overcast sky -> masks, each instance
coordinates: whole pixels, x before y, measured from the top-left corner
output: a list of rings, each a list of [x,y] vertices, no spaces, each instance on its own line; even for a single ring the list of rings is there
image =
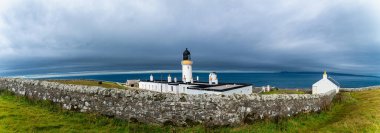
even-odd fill
[[[321,71],[326,70],[336,72],[359,74],[380,75],[380,2],[376,0],[314,0],[246,0],[191,0],[136,0],[132,1],[126,0],[0,0],[0,75],[17,75],[90,71],[179,70],[182,53],[185,48],[189,48],[191,52],[195,70],[214,70],[261,71]]]

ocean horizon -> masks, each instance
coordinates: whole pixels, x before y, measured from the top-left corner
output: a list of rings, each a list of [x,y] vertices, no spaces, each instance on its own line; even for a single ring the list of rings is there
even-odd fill
[[[313,84],[322,78],[322,73],[312,72],[261,72],[257,73],[253,72],[218,72],[219,83],[242,83],[251,84],[256,87],[264,86],[268,85],[280,88],[295,89],[306,89],[311,88],[312,84]],[[144,80],[148,80],[150,75],[153,74],[155,80],[166,80],[169,73],[173,78],[176,77],[180,80],[181,76],[181,73],[177,71],[161,72],[153,71],[143,73],[113,73],[87,74],[80,75],[82,74],[61,75],[56,77],[53,75],[45,77],[36,77],[33,79],[78,79],[99,80],[116,82],[120,82],[124,83],[127,80],[137,79]],[[341,84],[341,88],[354,88],[371,86],[380,85],[380,77],[374,76],[357,75],[351,74],[333,73],[329,73],[329,77],[331,77]],[[198,75],[201,82],[208,82],[208,77],[209,73],[205,72],[195,72],[193,74],[194,80]]]

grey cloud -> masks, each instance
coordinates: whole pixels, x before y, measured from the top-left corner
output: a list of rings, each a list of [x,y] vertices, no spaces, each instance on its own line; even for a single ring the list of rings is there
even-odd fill
[[[364,74],[379,75],[380,66],[380,41],[379,17],[376,12],[376,5],[372,2],[340,1],[243,1],[120,1],[114,0],[101,2],[85,1],[78,1],[32,0],[30,1],[18,1],[8,5],[8,10],[1,11],[0,22],[6,26],[0,27],[0,48],[4,49],[0,53],[0,69],[10,74],[52,73],[80,71],[115,70],[141,70],[162,69],[166,70],[179,69],[179,62],[184,48],[190,48],[195,62],[194,68],[200,70],[287,71],[321,71],[326,69],[331,71]]]

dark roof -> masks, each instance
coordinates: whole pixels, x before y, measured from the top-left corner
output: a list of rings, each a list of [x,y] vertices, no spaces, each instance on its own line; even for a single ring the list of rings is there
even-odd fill
[[[191,60],[191,54],[187,48],[186,49],[183,53],[183,60]]]
[[[186,48],[183,54],[186,55],[184,54],[189,55],[191,54],[188,49],[189,48]]]
[[[330,81],[339,87],[340,87],[340,84],[332,78],[330,77],[328,77],[329,82]]]
[[[201,90],[211,91],[215,91],[222,92],[231,90],[244,87],[250,86],[252,85],[246,84],[227,84],[223,83],[225,84],[212,85],[206,84],[202,84],[195,86],[188,87],[188,89]],[[224,88],[220,89],[214,89],[211,87],[223,87],[224,85]],[[234,85],[231,87],[225,87],[228,85]]]

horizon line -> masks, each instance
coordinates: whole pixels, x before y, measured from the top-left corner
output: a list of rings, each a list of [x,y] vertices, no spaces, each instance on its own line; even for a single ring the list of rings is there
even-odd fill
[[[144,70],[140,71],[84,71],[78,72],[58,73],[37,74],[19,75],[10,76],[6,76],[4,77],[17,78],[23,78],[36,79],[47,78],[66,77],[85,76],[102,75],[106,75],[129,74],[147,74],[168,73],[181,73],[181,70]],[[232,70],[218,70],[220,71],[216,71],[217,73],[287,73],[285,72],[294,73],[319,73],[315,71],[264,71],[252,71]],[[351,74],[345,73],[330,72],[328,73],[341,74],[346,74],[350,75],[365,76],[378,77],[380,76],[368,75]],[[215,71],[209,70],[195,70],[192,72],[197,73],[206,73],[215,72]]]

